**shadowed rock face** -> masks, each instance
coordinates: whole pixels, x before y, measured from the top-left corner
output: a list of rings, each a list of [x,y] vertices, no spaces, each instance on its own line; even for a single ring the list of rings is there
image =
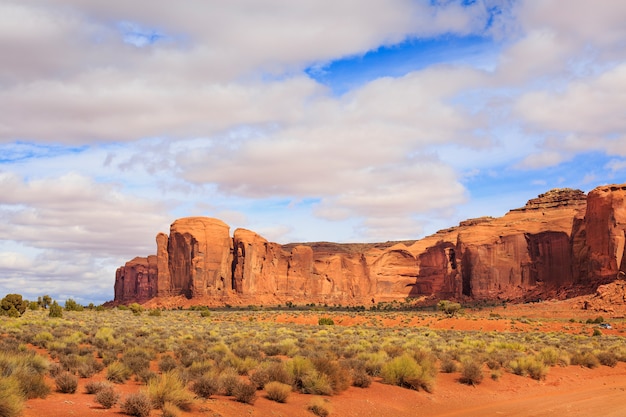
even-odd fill
[[[552,190],[499,218],[486,217],[464,221],[460,225],[416,241],[369,244],[340,244],[325,242],[282,245],[270,242],[252,231],[237,228],[231,238],[228,225],[216,219],[197,217],[179,219],[172,224],[169,236],[161,233],[157,237],[157,256],[135,258],[116,271],[115,302],[121,303],[176,296],[183,296],[200,304],[255,304],[291,302],[297,303],[366,304],[410,298],[473,300],[519,300],[565,296],[594,291],[597,286],[615,279],[626,272],[624,250],[626,243],[626,184],[595,188],[587,197],[582,191],[567,189]]]

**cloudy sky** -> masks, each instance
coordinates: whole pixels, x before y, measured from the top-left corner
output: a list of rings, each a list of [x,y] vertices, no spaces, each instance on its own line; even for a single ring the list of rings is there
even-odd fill
[[[571,187],[588,191],[601,184],[624,182],[626,167],[626,2],[619,0],[474,0],[307,0],[219,1],[113,0],[93,2],[78,0],[0,0],[0,295],[16,291],[31,299],[46,293],[61,301],[71,297],[84,304],[112,300],[115,268],[135,256],[155,253],[155,235],[177,218],[198,215],[221,218],[234,229],[243,226],[279,243],[325,240],[343,242],[415,239],[472,217],[501,214],[554,187]]]

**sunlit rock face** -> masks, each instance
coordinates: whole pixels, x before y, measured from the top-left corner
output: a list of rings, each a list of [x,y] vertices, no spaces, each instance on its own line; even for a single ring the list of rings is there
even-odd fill
[[[198,217],[178,219],[171,226],[169,235],[157,234],[157,254],[146,258],[135,258],[116,271],[115,302],[122,303],[179,297],[198,304],[217,305],[224,304],[317,303],[349,305],[369,305],[382,301],[422,299],[426,302],[442,299],[469,301],[523,300],[569,296],[593,292],[600,285],[614,280],[626,272],[624,252],[626,241],[626,184],[598,187],[586,196],[581,190],[559,189],[550,191],[499,218],[486,217],[469,220],[416,241],[369,244],[340,244],[325,242],[282,245],[268,241],[253,231],[238,228],[231,237],[229,226],[217,219]]]

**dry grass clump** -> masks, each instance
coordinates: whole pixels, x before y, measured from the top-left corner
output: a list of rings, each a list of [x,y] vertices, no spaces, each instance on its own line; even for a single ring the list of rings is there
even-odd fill
[[[307,407],[307,409],[317,416],[320,417],[326,417],[330,414],[330,410],[327,402],[320,398],[314,398]]]
[[[578,365],[589,368],[595,368],[600,366],[600,362],[598,358],[590,351],[584,352],[576,352],[570,355],[570,365]]]
[[[265,384],[266,397],[271,400],[281,403],[285,403],[287,399],[291,393],[292,389],[291,385],[286,384],[276,381],[272,381]]]
[[[220,389],[220,384],[219,377],[214,374],[207,374],[201,376],[194,381],[191,387],[192,392],[199,397],[207,399],[214,395],[218,393]]]
[[[606,352],[599,352],[596,356],[598,360],[601,364],[605,366],[614,367],[617,365],[618,359],[617,355],[615,353],[608,351],[604,351]]]
[[[74,375],[68,372],[63,372],[54,379],[57,390],[62,393],[75,393],[77,389],[78,385],[78,378]]]
[[[105,381],[90,381],[85,384],[85,392],[88,394],[96,394],[100,391],[105,388],[111,387],[111,384]]]
[[[0,417],[18,417],[22,413],[24,398],[21,392],[19,383],[14,377],[0,377]]]
[[[521,357],[516,360],[512,361],[509,366],[513,373],[517,375],[523,376],[527,375],[536,380],[544,380],[547,375],[549,367],[539,358],[527,356],[525,357]]]
[[[240,380],[235,386],[233,390],[233,396],[235,397],[236,401],[248,404],[253,404],[256,400],[256,392],[257,390],[255,385],[251,383],[242,381]]]
[[[153,403],[156,408],[162,408],[166,402],[176,405],[179,408],[186,411],[190,409],[192,402],[192,398],[191,394],[186,388],[179,374],[173,371],[162,374],[156,378],[149,381],[146,390]]]
[[[132,371],[124,364],[118,361],[115,361],[108,365],[106,371],[107,369],[106,376],[107,380],[115,383],[122,384],[131,377]]]
[[[483,363],[477,360],[467,359],[462,362],[461,367],[461,377],[459,378],[459,382],[470,385],[477,385],[481,383],[484,378],[482,367],[483,367]]]

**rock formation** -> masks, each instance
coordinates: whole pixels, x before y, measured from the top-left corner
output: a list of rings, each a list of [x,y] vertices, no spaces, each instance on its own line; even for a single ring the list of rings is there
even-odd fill
[[[486,217],[464,221],[457,226],[416,241],[369,244],[306,243],[283,245],[270,242],[252,231],[237,228],[231,238],[228,225],[217,219],[194,217],[176,220],[171,226],[169,237],[161,232],[157,237],[157,254],[144,258],[135,258],[116,271],[115,302],[121,303],[182,297],[194,304],[217,305],[221,304],[316,303],[355,305],[412,298],[428,300],[453,299],[464,301],[494,300],[525,300],[593,293],[599,285],[615,280],[626,273],[625,247],[626,243],[626,184],[598,187],[586,196],[581,190],[559,189],[550,191],[499,218]]]

